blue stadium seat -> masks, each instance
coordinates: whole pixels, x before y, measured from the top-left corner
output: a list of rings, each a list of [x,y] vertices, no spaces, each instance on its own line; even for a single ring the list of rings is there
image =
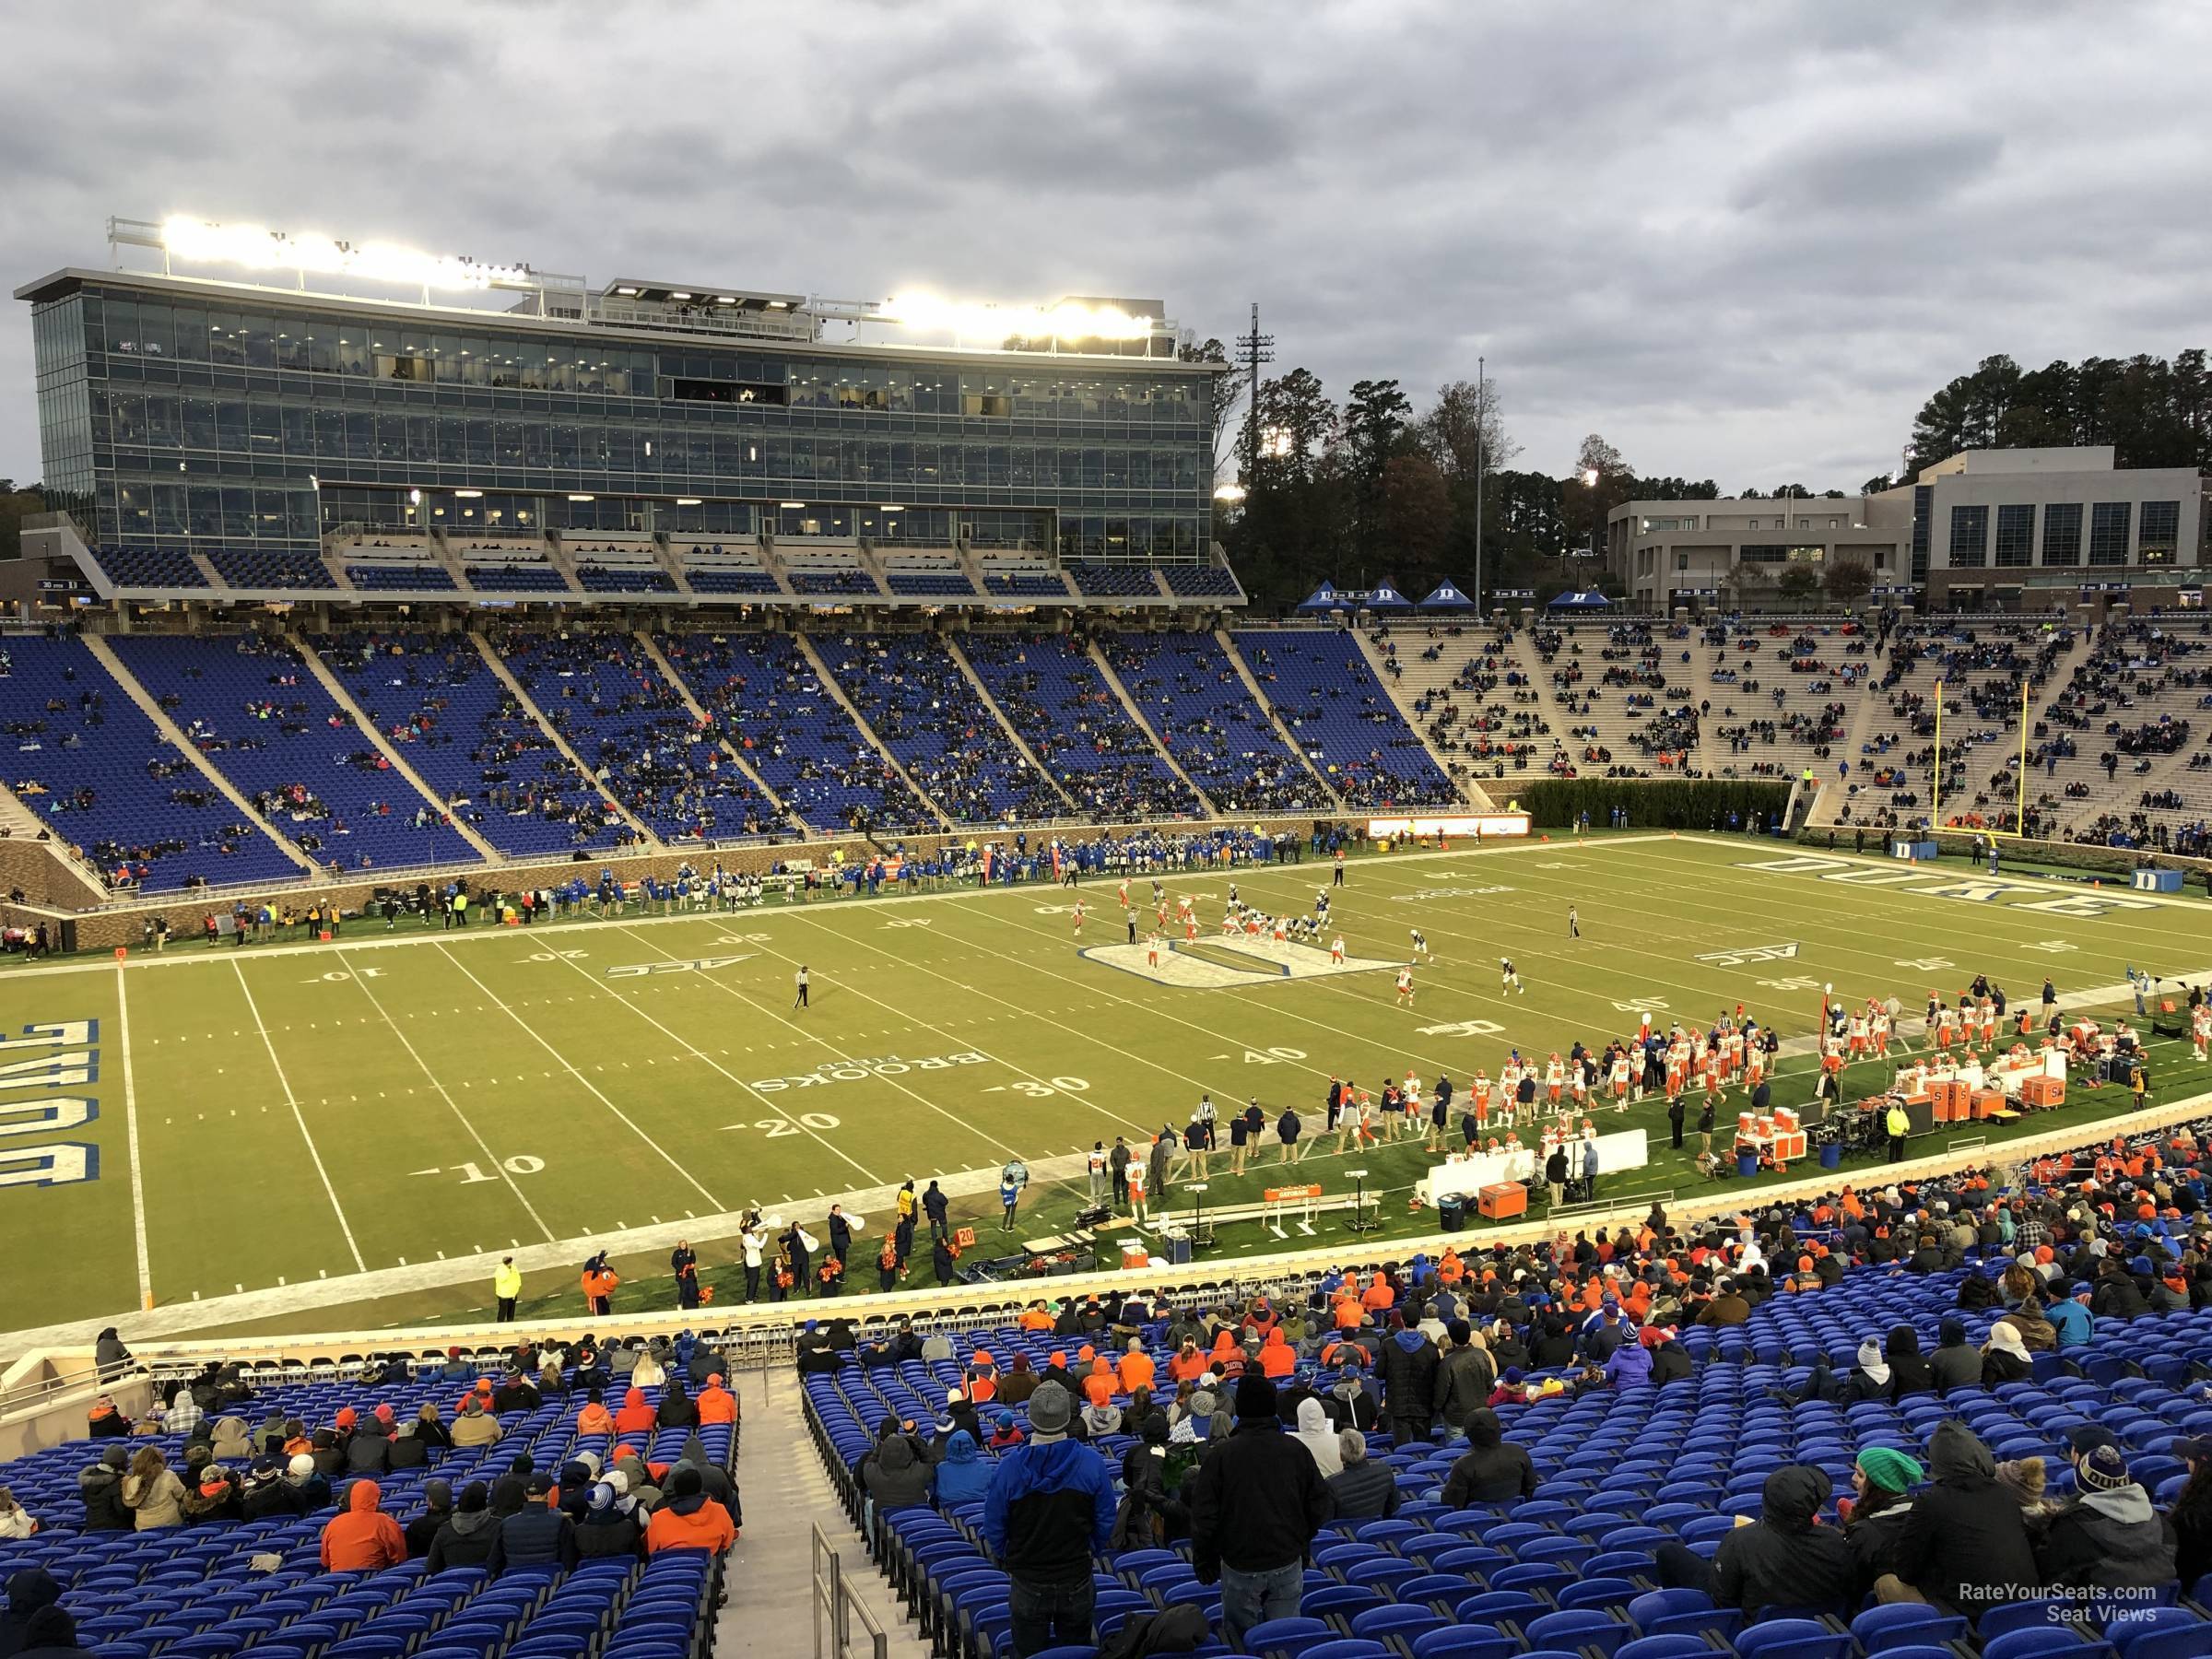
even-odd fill
[[[1781,1618],[1748,1627],[1735,1636],[1734,1645],[1739,1659],[1757,1659],[1771,1653],[1777,1659],[1851,1659],[1855,1644],[1848,1631],[1833,1631],[1816,1620]]]

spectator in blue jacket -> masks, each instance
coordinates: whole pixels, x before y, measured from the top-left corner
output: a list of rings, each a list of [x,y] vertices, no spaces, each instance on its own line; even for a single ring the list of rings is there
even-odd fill
[[[1041,1384],[1029,1402],[1030,1441],[1000,1459],[988,1488],[982,1527],[984,1543],[1009,1577],[1008,1602],[1015,1659],[1025,1659],[1056,1644],[1088,1644],[1092,1640],[1092,1555],[1110,1544],[1116,1504],[1107,1464],[1087,1446],[1067,1438],[1074,1409],[1070,1394],[1055,1382]]]
[[[944,1459],[935,1467],[934,1496],[940,1508],[985,1499],[992,1482],[993,1466],[981,1458],[974,1436],[963,1429],[958,1430],[947,1440]]]
[[[2053,1283],[2048,1290],[2049,1301],[2043,1311],[2045,1318],[2054,1330],[2059,1351],[2085,1346],[2090,1342],[2093,1324],[2086,1291],[2077,1296],[2077,1286]]]

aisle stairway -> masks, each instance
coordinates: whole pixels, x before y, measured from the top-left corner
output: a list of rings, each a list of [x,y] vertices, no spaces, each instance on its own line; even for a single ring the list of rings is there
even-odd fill
[[[717,1621],[714,1659],[782,1659],[813,1651],[811,1527],[818,1526],[840,1556],[846,1579],[886,1632],[888,1655],[923,1659],[928,1653],[843,1512],[802,1416],[801,1395],[795,1374],[780,1365],[765,1381],[743,1379],[746,1452],[738,1470],[747,1524],[729,1560],[728,1602]],[[856,1618],[851,1630],[855,1652],[868,1652],[867,1637]]]

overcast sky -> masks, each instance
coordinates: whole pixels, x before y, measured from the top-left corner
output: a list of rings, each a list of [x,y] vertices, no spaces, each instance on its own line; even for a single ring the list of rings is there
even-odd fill
[[[12,286],[57,266],[104,262],[104,217],[187,213],[606,276],[621,273],[862,299],[917,288],[1016,302],[1080,292],[1159,297],[1199,336],[1233,334],[1256,299],[1284,366],[1305,364],[1337,395],[1360,376],[1397,377],[1416,398],[1488,359],[1527,465],[1563,474],[1585,431],[1602,431],[1641,472],[1852,488],[1896,458],[1924,394],[1993,351],[2027,363],[2206,345],[2212,114],[2194,84],[2212,53],[2212,6],[2155,3],[1573,5],[968,0],[712,5],[382,0],[375,5],[109,1],[8,10],[9,95],[0,109],[0,238]],[[28,306],[13,304],[0,340],[0,475],[39,476]]]

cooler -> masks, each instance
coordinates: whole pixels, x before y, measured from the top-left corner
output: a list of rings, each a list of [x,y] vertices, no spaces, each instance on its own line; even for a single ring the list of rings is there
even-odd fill
[[[1463,1194],[1448,1194],[1439,1200],[1437,1209],[1440,1231],[1455,1232],[1464,1230],[1465,1225],[1465,1200]]]
[[[1777,1165],[1792,1159],[1803,1159],[1807,1154],[1807,1136],[1802,1130],[1784,1132],[1778,1128],[1772,1146],[1772,1157]]]
[[[2055,1107],[2065,1105],[2065,1085],[2064,1078],[2046,1077],[2032,1077],[2024,1080],[2020,1088],[2020,1098],[2024,1105],[2040,1108]]]
[[[1970,1086],[1959,1078],[1939,1079],[1930,1087],[1936,1122],[1965,1122],[1971,1113],[1971,1091]]]
[[[1117,1241],[1121,1252],[1124,1269],[1127,1271],[1142,1271],[1149,1265],[1149,1250],[1141,1238],[1124,1238]]]
[[[1973,1097],[1973,1116],[1977,1119],[1988,1119],[2004,1112],[2008,1109],[2003,1090],[1991,1088],[1979,1091]]]
[[[1525,1214],[1527,1206],[1527,1189],[1519,1182],[1500,1182],[1483,1186],[1478,1193],[1478,1211],[1484,1218],[1494,1219],[1512,1218]]]

